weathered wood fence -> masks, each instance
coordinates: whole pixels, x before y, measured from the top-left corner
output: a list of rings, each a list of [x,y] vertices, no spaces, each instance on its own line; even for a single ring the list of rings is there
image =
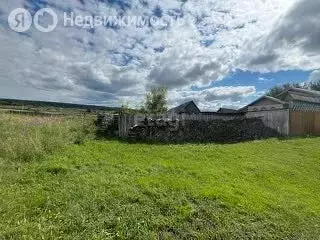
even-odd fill
[[[266,127],[276,130],[280,135],[284,136],[288,136],[289,134],[289,109],[275,109],[273,110],[265,111],[249,112],[246,114],[246,118],[260,118]]]

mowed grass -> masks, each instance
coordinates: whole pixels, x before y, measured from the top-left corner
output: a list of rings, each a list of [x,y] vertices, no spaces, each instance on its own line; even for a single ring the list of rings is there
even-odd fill
[[[66,151],[48,156],[39,161],[25,162],[2,162],[0,169],[0,239],[319,239],[320,229],[320,138],[289,140],[271,140],[225,145],[208,144],[204,145],[162,145],[130,144],[117,141],[87,141],[84,145],[70,145]]]

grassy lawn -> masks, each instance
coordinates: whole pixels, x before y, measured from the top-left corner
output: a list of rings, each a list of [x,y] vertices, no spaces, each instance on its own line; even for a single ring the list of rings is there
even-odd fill
[[[320,239],[320,138],[279,141],[271,140],[230,145],[160,145],[128,144],[115,141],[88,141],[83,145],[71,145],[66,150],[46,157],[42,160],[29,162],[0,162],[0,239],[196,239]]]

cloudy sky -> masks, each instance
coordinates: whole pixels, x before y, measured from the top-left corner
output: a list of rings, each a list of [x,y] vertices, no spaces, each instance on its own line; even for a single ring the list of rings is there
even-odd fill
[[[287,82],[315,81],[320,79],[320,15],[320,0],[314,0],[1,0],[0,11],[0,98],[12,98],[57,101],[115,106],[127,100],[133,108],[141,102],[146,89],[154,85],[166,85],[169,89],[170,106],[194,99],[202,110],[215,110],[220,107],[238,108],[264,94],[271,86]],[[8,13],[17,8],[25,8],[33,15],[42,8],[52,8],[58,16],[59,22],[55,30],[49,33],[40,32],[33,26],[27,32],[17,33],[10,29],[8,23]],[[119,26],[110,24],[93,28],[74,26],[64,26],[64,14],[72,14],[76,16],[113,16],[121,18],[132,16],[141,16],[147,19],[158,19],[162,24],[133,25]],[[45,17],[43,23],[48,24]]]

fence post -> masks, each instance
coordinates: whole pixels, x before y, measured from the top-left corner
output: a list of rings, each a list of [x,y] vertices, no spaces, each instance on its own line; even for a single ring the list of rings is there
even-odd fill
[[[122,121],[122,115],[123,114],[119,113],[118,118],[118,129],[119,133],[118,134],[121,139],[122,136],[122,124],[123,126]]]

